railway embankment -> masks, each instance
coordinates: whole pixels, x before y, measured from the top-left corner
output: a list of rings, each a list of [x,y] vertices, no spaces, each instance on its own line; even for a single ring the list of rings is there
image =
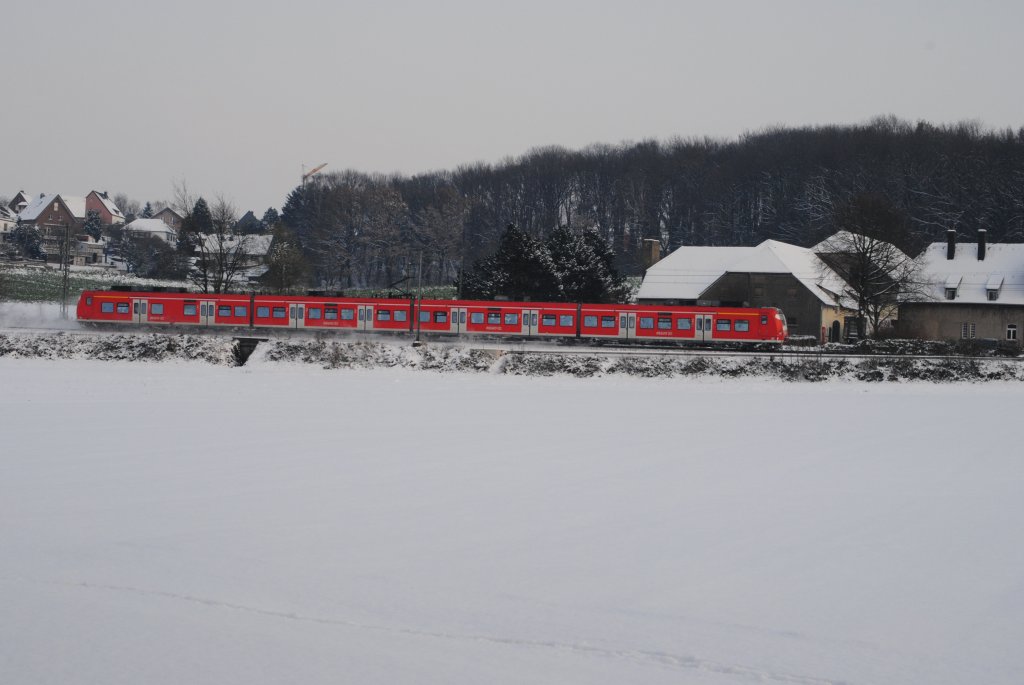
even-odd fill
[[[657,379],[714,378],[761,378],[792,382],[820,382],[834,380],[870,382],[971,382],[1024,380],[1024,362],[1019,358],[936,355],[937,350],[901,350],[899,354],[843,354],[841,350],[814,353],[793,350],[776,353],[729,353],[689,350],[678,355],[661,350],[578,350],[560,347],[542,349],[445,343],[414,346],[405,341],[354,340],[323,337],[260,340],[242,353],[239,340],[217,335],[120,334],[62,331],[37,333],[0,333],[0,358],[85,359],[104,361],[161,362],[178,361],[230,366],[256,366],[293,364],[319,367],[326,370],[392,368],[454,373],[484,373],[515,376],[638,377]]]

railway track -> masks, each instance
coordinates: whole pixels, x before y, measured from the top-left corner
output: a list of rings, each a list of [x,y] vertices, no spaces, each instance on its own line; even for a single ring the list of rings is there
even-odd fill
[[[670,345],[646,344],[626,345],[606,343],[590,344],[586,341],[555,341],[533,340],[511,341],[507,339],[478,337],[453,339],[446,336],[424,336],[421,344],[473,350],[491,350],[498,353],[561,356],[586,356],[607,357],[628,355],[642,357],[744,359],[768,359],[809,362],[885,360],[947,361],[958,360],[1024,362],[1024,356],[906,354],[849,352],[838,350],[784,347],[770,350],[749,350]],[[304,330],[275,330],[239,328],[187,329],[150,326],[92,327],[0,326],[0,333],[82,335],[90,336],[103,335],[143,334],[212,336],[244,341],[251,345],[262,340],[315,340],[319,339],[358,342],[375,341],[394,344],[411,344],[416,336],[406,333],[375,333],[371,335],[312,332]]]

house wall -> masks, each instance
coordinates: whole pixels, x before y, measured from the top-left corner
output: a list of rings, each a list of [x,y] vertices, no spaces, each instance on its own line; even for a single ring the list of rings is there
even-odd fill
[[[1017,325],[1017,335],[1024,333],[1024,305],[936,303],[907,303],[900,306],[897,330],[900,336],[934,340],[959,340],[962,336],[964,323],[975,325],[974,338],[1007,340],[1007,325]]]
[[[821,327],[830,325],[837,319],[842,324],[844,316],[848,316],[852,313],[835,306],[826,305],[791,274],[770,274],[728,273],[721,277],[702,294],[702,300],[711,300],[718,304],[734,304],[758,307],[776,307],[782,310],[786,316],[790,335],[821,335]]]
[[[101,220],[106,226],[114,223],[124,223],[120,217],[116,217],[109,211],[96,191],[92,191],[86,198],[86,212],[95,210],[99,213]]]
[[[163,221],[168,226],[176,232],[179,231],[181,219],[173,211],[168,208],[165,208],[153,216],[153,218],[157,218]]]

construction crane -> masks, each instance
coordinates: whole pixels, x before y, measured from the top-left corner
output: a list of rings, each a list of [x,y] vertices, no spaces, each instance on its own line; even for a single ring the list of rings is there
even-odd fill
[[[323,163],[306,172],[303,164],[303,172],[301,178],[301,182],[303,186],[308,178],[312,176],[320,171],[327,166],[327,163]]]

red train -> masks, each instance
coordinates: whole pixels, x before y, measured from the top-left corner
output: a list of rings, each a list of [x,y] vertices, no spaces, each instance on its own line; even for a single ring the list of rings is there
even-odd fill
[[[185,326],[260,329],[300,329],[308,331],[422,332],[427,335],[477,335],[546,338],[570,338],[697,343],[783,343],[788,331],[784,314],[776,308],[759,308],[481,301],[382,299],[315,296],[284,296],[245,294],[113,291],[83,291],[77,306],[77,319],[86,322],[178,327]]]

